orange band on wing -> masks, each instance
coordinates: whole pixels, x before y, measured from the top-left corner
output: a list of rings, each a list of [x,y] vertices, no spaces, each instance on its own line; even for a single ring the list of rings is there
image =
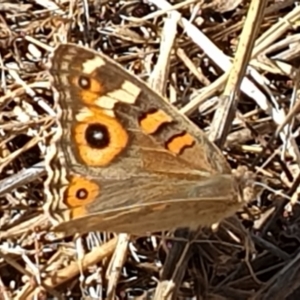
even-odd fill
[[[192,146],[195,142],[194,138],[189,134],[188,133],[184,133],[184,135],[179,136],[175,136],[173,139],[168,142],[166,146],[167,146],[168,150],[175,154],[178,154],[186,147]]]
[[[163,111],[161,110],[157,110],[157,111],[149,113],[147,113],[145,117],[140,120],[140,125],[143,131],[148,134],[152,134],[156,132],[161,125],[165,123],[170,123],[172,122],[172,118]]]

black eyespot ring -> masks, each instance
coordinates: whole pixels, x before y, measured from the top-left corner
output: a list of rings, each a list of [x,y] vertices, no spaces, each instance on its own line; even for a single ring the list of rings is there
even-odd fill
[[[94,124],[90,124],[86,130],[85,133],[85,138],[88,144],[93,148],[102,149],[108,146],[110,142],[110,137],[109,132],[106,126],[100,123],[96,123]]]
[[[91,81],[89,77],[85,76],[79,76],[78,81],[79,86],[83,89],[87,90],[90,89],[91,85]]]
[[[76,198],[80,200],[84,200],[88,198],[88,192],[85,188],[81,188],[77,190],[76,193]]]

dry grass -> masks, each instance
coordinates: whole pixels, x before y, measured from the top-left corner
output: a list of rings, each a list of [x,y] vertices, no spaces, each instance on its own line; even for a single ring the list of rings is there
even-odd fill
[[[0,273],[1,299],[72,299],[173,299],[236,299],[297,299],[297,291],[300,285],[300,239],[298,195],[300,178],[298,86],[300,6],[298,2],[286,0],[256,1],[202,1],[112,1],[98,0],[58,1],[46,0],[18,1],[0,0],[0,64],[1,68],[0,111],[1,154],[0,169],[1,216]],[[242,212],[222,223],[216,232],[207,229],[198,234],[179,228],[169,240],[158,235],[146,237],[117,236],[103,233],[91,233],[78,239],[51,239],[48,223],[43,213],[44,156],[50,121],[54,114],[53,101],[45,67],[48,55],[57,44],[65,41],[84,44],[112,56],[128,69],[149,83],[152,87],[168,97],[181,112],[186,114],[221,147],[233,168],[246,164],[269,188],[247,205],[253,216]]]

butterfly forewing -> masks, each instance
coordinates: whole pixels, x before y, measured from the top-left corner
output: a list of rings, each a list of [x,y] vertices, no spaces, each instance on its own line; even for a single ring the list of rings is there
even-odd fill
[[[46,190],[48,204],[47,209],[51,216],[56,229],[71,233],[95,230],[135,233],[139,233],[166,230],[176,227],[193,227],[201,225],[210,225],[234,213],[241,205],[241,199],[236,182],[230,173],[230,169],[220,150],[208,140],[204,133],[191,123],[188,119],[177,112],[174,108],[139,79],[105,56],[82,47],[66,44],[58,47],[53,54],[49,70],[59,109],[58,127],[61,131],[60,137],[57,135],[47,160],[49,173]]]

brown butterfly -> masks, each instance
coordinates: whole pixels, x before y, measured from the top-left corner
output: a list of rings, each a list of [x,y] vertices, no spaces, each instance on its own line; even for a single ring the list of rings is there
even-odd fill
[[[244,204],[239,184],[219,149],[207,139],[204,133],[143,82],[109,58],[104,55],[73,44],[62,44],[53,52],[49,69],[57,103],[58,119],[56,131],[46,157],[48,176],[45,186],[47,201],[45,208],[50,216],[55,230],[73,234],[77,232],[82,233],[94,230],[140,234],[167,230],[182,227],[194,228],[211,225],[235,213]]]

